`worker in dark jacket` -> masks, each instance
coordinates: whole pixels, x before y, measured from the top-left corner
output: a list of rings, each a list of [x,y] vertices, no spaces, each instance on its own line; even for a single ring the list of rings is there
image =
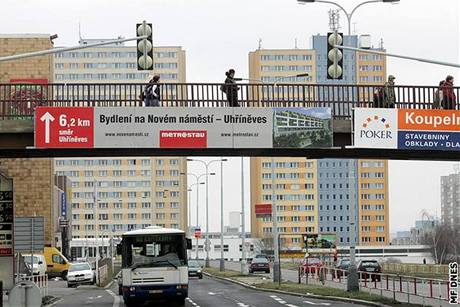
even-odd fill
[[[143,95],[145,106],[149,106],[158,107],[160,106],[160,89],[159,84],[160,76],[156,75],[149,81],[149,83],[145,88]]]
[[[228,103],[230,107],[238,107],[240,106],[238,102],[238,92],[239,88],[235,82],[242,79],[237,78],[233,77],[235,76],[235,69],[231,69],[225,73],[226,77],[225,81],[225,85],[223,86],[223,90],[226,94]]]
[[[442,103],[443,109],[452,110],[456,109],[456,105],[457,99],[454,91],[453,86],[454,77],[449,75],[450,76],[447,76],[445,81],[441,87],[442,91],[443,100]]]

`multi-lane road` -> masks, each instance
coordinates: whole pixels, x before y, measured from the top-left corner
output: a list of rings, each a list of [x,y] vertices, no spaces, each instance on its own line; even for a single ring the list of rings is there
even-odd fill
[[[283,307],[330,306],[338,306],[340,307],[351,306],[355,307],[363,305],[343,303],[335,301],[313,299],[275,293],[252,290],[236,284],[207,277],[200,279],[191,279],[189,285],[190,288],[189,297],[186,302],[186,306],[191,307]],[[117,295],[118,291],[115,283],[110,289],[103,289],[92,286],[80,286],[77,288],[66,288],[66,283],[62,281],[50,281],[49,288],[49,294],[62,298],[53,306],[60,307],[79,307],[86,306],[109,307],[120,307],[125,306],[122,297]],[[173,307],[172,305],[165,302],[157,302],[153,304],[146,304],[143,306]]]

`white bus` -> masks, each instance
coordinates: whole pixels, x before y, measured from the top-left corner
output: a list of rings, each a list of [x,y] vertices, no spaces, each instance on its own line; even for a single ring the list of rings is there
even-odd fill
[[[185,300],[188,295],[188,283],[187,250],[191,248],[191,240],[186,238],[185,232],[177,229],[164,228],[157,226],[151,226],[144,229],[129,231],[122,235],[122,242],[117,247],[117,253],[121,254],[122,258],[121,284],[120,285],[124,301],[127,306],[137,306],[142,302],[152,300],[169,300],[176,301],[181,306],[185,305]]]

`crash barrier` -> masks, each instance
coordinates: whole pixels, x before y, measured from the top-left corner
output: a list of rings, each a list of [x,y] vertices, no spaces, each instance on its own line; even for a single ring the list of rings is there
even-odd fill
[[[399,272],[405,274],[423,273],[424,274],[441,274],[447,276],[449,270],[448,265],[423,264],[416,264],[394,263],[384,263],[382,266],[382,270],[385,272]]]
[[[448,301],[450,290],[448,280],[435,279],[431,278],[423,278],[404,275],[379,273],[362,271],[358,271],[360,289],[368,289],[371,293],[384,295],[384,292],[391,292],[394,300],[411,302],[411,296],[416,296],[425,299],[435,299],[441,301]],[[326,283],[341,284],[346,290],[348,270],[339,269],[327,267],[319,267],[305,268],[299,267],[298,272],[298,283],[321,282],[324,286]]]
[[[27,275],[20,275],[19,280],[19,282],[24,281],[31,281],[35,283],[40,290],[42,297],[44,297],[48,295],[48,275],[46,274],[42,274],[38,275],[31,275],[33,276]]]

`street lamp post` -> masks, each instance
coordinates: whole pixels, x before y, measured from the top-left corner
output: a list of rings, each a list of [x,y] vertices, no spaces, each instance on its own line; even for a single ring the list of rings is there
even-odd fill
[[[355,176],[355,169],[357,169],[357,159],[349,159],[349,177],[350,209],[350,257],[349,274],[347,280],[347,291],[359,291],[359,282],[355,259],[356,237],[356,231],[355,208],[356,202],[355,191],[357,191],[357,185]],[[401,0],[375,0],[365,1],[355,6],[350,13],[341,5],[333,1],[323,0],[297,0],[299,4],[314,3],[316,2],[321,3],[325,3],[333,5],[339,8],[346,15],[348,23],[348,36],[351,36],[351,24],[352,18],[357,9],[367,4],[376,3],[391,3],[396,4]]]
[[[224,222],[223,213],[224,207],[223,188],[223,159],[221,158],[220,164],[221,172],[220,176],[221,192],[221,234],[220,247],[221,253],[220,266],[220,270],[221,272],[225,271],[224,251],[224,245],[223,247],[224,242],[223,238],[224,234]]]
[[[209,209],[208,211],[209,206],[208,181],[208,177],[210,176],[206,176],[206,225],[205,244],[204,242],[206,253],[205,267],[210,267],[209,250]],[[223,161],[227,161],[227,159],[220,159],[208,161],[207,162],[203,160],[196,159],[192,159],[188,158],[187,161],[194,161],[203,163],[205,166],[205,174],[209,174],[209,165],[215,162]]]
[[[189,192],[188,199],[188,220],[189,236],[193,235],[192,234],[190,229],[191,229],[192,222],[191,213],[192,210],[190,209],[192,208],[191,201],[191,192],[193,191],[193,187],[196,186],[197,186],[197,207],[198,205],[198,201],[199,185],[203,185],[206,183],[204,182],[198,182],[194,183],[189,186],[187,191]]]
[[[215,173],[208,173],[208,172],[198,175],[197,175],[193,173],[183,173],[182,171],[181,175],[189,175],[194,177],[197,185],[201,177],[206,176],[206,178],[210,175],[215,175]],[[197,193],[196,204],[197,202],[196,209],[196,228],[200,227],[199,226],[199,187],[197,187]],[[199,258],[198,243],[199,240],[197,236],[196,239],[196,259],[198,259]]]
[[[337,3],[332,1],[322,0],[297,0],[300,4],[313,3],[317,2],[318,3],[325,3],[333,5],[340,8],[343,11],[347,18],[348,24],[348,34],[350,37],[351,33],[351,24],[352,18],[357,9],[362,6],[366,4],[375,3],[391,3],[395,4],[399,2],[401,0],[372,0],[363,2],[354,7],[350,13],[341,5]]]
[[[94,192],[93,200],[94,198],[93,204],[95,223],[95,233],[96,253],[95,270],[96,270],[95,274],[96,278],[96,283],[98,286],[99,282],[99,232],[98,226],[99,228],[98,215],[98,207],[99,201],[97,193],[97,186],[98,182],[95,178],[94,183]]]
[[[271,159],[271,173],[272,197],[271,195],[272,201],[272,228],[273,238],[274,254],[273,277],[273,281],[279,283],[281,280],[280,259],[279,258],[279,248],[280,250],[279,244],[277,218],[277,209],[275,201],[276,200],[275,183],[275,160],[273,156]]]

